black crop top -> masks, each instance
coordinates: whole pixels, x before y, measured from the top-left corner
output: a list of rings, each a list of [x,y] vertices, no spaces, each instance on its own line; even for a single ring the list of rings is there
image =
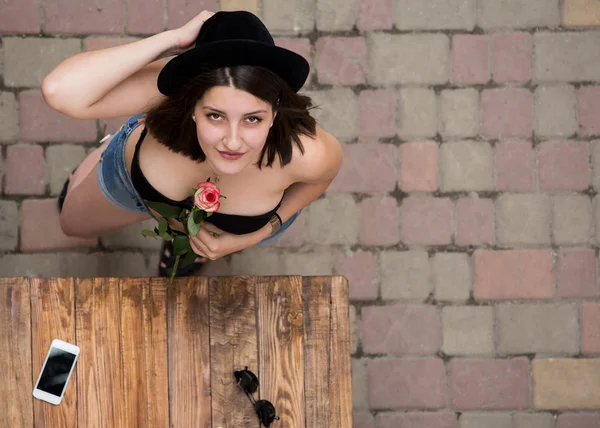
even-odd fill
[[[258,230],[265,226],[273,215],[281,205],[281,200],[274,209],[264,214],[253,216],[247,216],[215,212],[209,217],[204,220],[210,222],[223,231],[234,234],[244,234],[253,232]],[[148,182],[140,168],[139,161],[139,151],[143,140],[148,130],[144,127],[136,146],[132,162],[131,171],[131,177],[134,187],[143,199],[153,202],[158,202],[190,209],[193,207],[193,195],[181,201],[176,201],[166,197],[159,192]]]

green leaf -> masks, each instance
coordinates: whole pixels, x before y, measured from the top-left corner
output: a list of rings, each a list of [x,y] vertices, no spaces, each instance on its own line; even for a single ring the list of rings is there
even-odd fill
[[[156,202],[147,202],[147,205],[156,211],[164,217],[169,218],[177,218],[180,214],[183,209],[179,207],[173,206],[167,204]]]
[[[150,230],[142,230],[141,233],[144,237],[153,237],[155,238],[159,235],[155,232]]]
[[[181,260],[180,266],[184,266],[188,265],[194,262],[198,256],[194,251],[190,250],[185,255]]]
[[[188,218],[187,225],[189,232],[192,236],[196,236],[198,233],[200,229],[200,225],[194,221],[194,216],[190,215]]]
[[[162,236],[167,232],[168,224],[165,218],[163,217],[162,216],[159,220],[158,229],[158,235]]]
[[[187,236],[179,235],[174,238],[173,245],[174,249],[174,253],[176,256],[180,256],[191,250],[191,245],[190,247],[189,239]]]
[[[206,216],[207,218],[213,215],[213,212],[210,212],[206,213]]]
[[[227,197],[223,195],[220,195],[220,198],[224,198],[227,199]]]
[[[162,235],[160,235],[160,237],[167,241],[169,241],[173,240],[173,236],[167,232],[166,232]]]
[[[204,216],[205,212],[201,210],[197,210],[193,215],[193,219],[195,223],[199,224],[204,220]]]

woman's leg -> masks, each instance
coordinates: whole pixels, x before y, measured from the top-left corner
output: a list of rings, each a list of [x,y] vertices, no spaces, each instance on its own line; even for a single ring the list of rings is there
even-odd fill
[[[96,237],[111,231],[152,218],[149,214],[132,212],[119,208],[106,199],[99,189],[98,180],[98,170],[100,158],[110,140],[104,143],[86,157],[71,177],[60,218],[60,224],[64,233],[70,236],[91,237]]]

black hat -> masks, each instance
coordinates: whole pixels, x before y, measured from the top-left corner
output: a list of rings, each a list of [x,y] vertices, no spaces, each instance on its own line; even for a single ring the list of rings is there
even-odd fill
[[[168,96],[182,86],[205,68],[242,65],[250,65],[263,67],[272,71],[288,83],[291,88],[296,92],[302,87],[308,76],[309,70],[309,64],[302,56],[290,50],[279,47],[275,45],[273,38],[265,26],[254,14],[244,11],[219,11],[209,18],[202,26],[196,41],[195,47],[175,57],[164,66],[158,77],[158,90]]]

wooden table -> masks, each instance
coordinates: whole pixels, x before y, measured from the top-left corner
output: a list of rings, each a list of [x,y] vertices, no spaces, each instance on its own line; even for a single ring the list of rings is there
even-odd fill
[[[0,388],[0,427],[78,427],[82,428],[211,427],[260,427],[250,402],[234,381],[233,371],[246,366],[258,376],[260,387],[253,397],[272,401],[281,419],[272,424],[272,428],[352,428],[352,413],[348,287],[345,277],[257,276],[177,278],[168,290],[164,278],[102,278],[76,279],[0,278],[0,360],[3,366]],[[82,351],[61,405],[55,406],[33,398],[32,390],[51,342],[54,337],[77,344]]]

